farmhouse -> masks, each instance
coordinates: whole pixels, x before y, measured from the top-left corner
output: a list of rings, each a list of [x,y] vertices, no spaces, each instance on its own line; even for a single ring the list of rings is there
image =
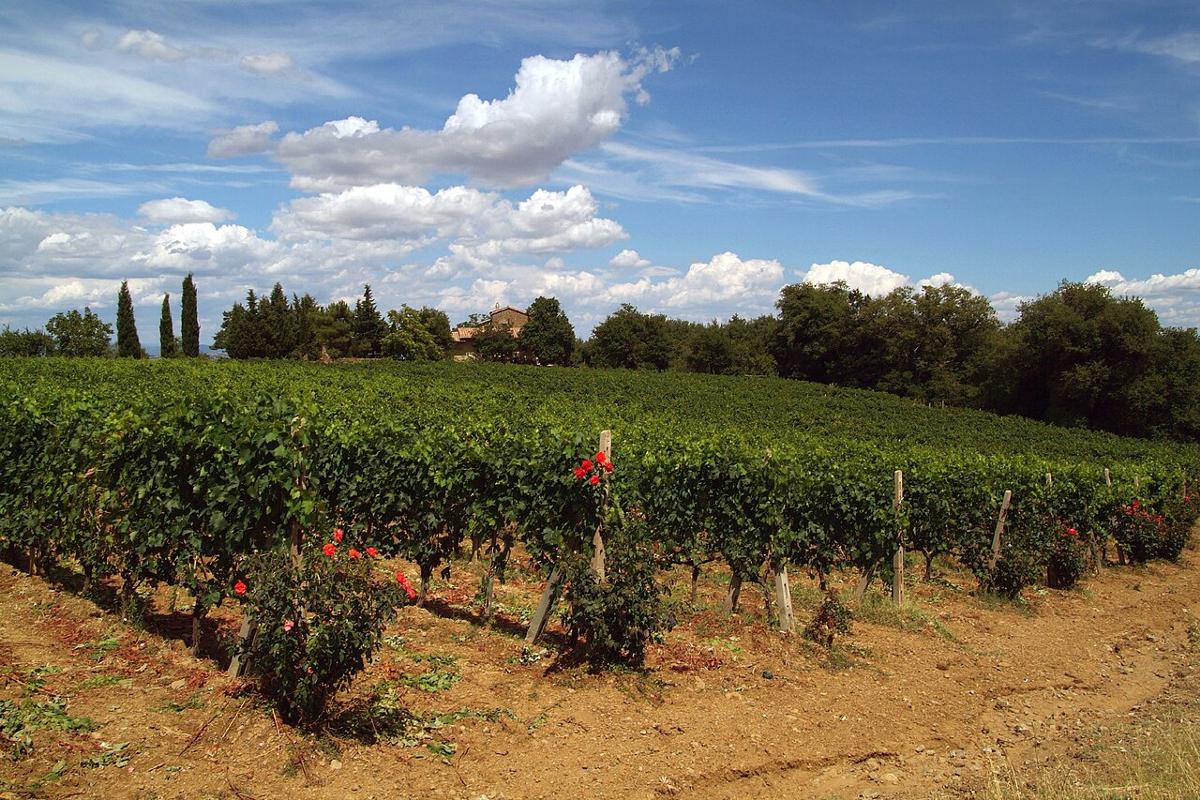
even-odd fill
[[[454,359],[459,360],[467,360],[475,357],[475,335],[484,327],[506,327],[513,337],[517,337],[524,326],[529,320],[529,315],[519,309],[509,306],[501,308],[497,308],[490,313],[488,322],[483,326],[460,325],[451,332],[452,343],[451,352]]]

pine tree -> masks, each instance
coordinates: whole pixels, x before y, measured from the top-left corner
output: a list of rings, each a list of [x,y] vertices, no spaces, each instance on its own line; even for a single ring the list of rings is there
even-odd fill
[[[200,328],[198,321],[197,308],[196,289],[190,272],[183,281],[181,316],[181,330],[183,355],[191,357],[199,356],[200,352],[199,346]]]
[[[169,294],[164,294],[160,322],[160,357],[165,358],[175,357],[176,353],[176,342],[173,327],[173,323],[169,301]]]
[[[143,354],[140,344],[136,327],[132,301],[127,282],[125,280],[120,287],[118,298],[117,323],[117,357],[141,358]]]
[[[378,357],[381,353],[383,339],[388,332],[388,327],[377,308],[369,285],[365,285],[363,297],[356,304],[354,316],[354,346],[355,354],[361,357]]]

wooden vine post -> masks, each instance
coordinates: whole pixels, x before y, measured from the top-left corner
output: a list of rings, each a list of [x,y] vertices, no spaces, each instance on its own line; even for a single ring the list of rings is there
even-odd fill
[[[1047,487],[1053,487],[1053,477],[1051,472],[1047,472],[1045,476],[1046,482]]]
[[[789,633],[794,632],[795,624],[791,592],[786,563],[781,563],[774,570],[775,587],[778,610],[778,624],[780,632]]]
[[[892,597],[893,603],[897,605],[903,604],[905,591],[905,565],[904,532],[902,526],[898,533],[897,547],[893,557],[893,574]],[[904,492],[904,482],[902,470],[897,469],[894,474],[894,488],[893,513],[899,521]]]
[[[1012,490],[1006,490],[1004,494],[998,518],[993,537],[991,555],[989,561],[989,573],[994,572],[1000,556],[1001,550],[1001,541],[1007,515],[1011,504]]]
[[[541,637],[560,592],[564,576],[560,565],[555,565],[550,574],[525,636],[525,644],[532,645]],[[598,525],[593,537],[593,555],[590,563],[592,571],[600,582],[605,581],[605,554],[601,527]],[[606,458],[611,458],[611,431],[605,430],[600,433],[599,451],[605,453]],[[607,487],[605,487],[605,501],[607,501]]]
[[[1111,473],[1110,469],[1106,467],[1104,470],[1104,474],[1106,486],[1110,488],[1112,487],[1112,480]]]
[[[602,524],[598,524],[593,537],[593,554],[591,562],[591,568],[599,583],[604,583],[606,579],[605,561],[606,561],[605,547],[602,534]],[[601,431],[598,452],[604,453],[606,459],[610,459],[612,454],[612,435],[610,430]],[[608,492],[607,483],[605,484],[603,505],[607,506]]]

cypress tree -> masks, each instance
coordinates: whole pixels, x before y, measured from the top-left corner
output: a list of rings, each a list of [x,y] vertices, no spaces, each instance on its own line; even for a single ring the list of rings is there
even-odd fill
[[[365,285],[363,297],[356,303],[353,322],[356,355],[367,357],[378,357],[381,352],[383,339],[388,331],[388,327],[377,308],[369,285]]]
[[[165,358],[176,356],[176,343],[173,328],[173,323],[169,301],[169,294],[165,294],[163,299],[160,323],[160,357]]]
[[[191,272],[184,278],[182,290],[181,323],[182,349],[184,356],[193,357],[199,356],[200,352],[199,346],[200,328],[198,321],[196,291]]]
[[[143,355],[136,327],[131,296],[128,287],[127,281],[123,281],[119,291],[117,317],[117,357],[139,358]]]

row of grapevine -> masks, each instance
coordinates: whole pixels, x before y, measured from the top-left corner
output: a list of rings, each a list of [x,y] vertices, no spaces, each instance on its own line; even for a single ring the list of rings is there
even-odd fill
[[[454,398],[449,391],[404,384],[389,372],[324,372],[215,364],[112,374],[111,361],[77,364],[17,362],[3,378],[11,396],[0,408],[0,545],[34,554],[35,560],[73,558],[89,576],[120,574],[127,592],[146,582],[179,585],[194,594],[199,617],[231,591],[244,557],[283,546],[299,534],[340,526],[354,545],[416,561],[424,584],[466,542],[500,548],[516,536],[538,562],[550,566],[565,553],[588,550],[598,521],[594,504],[582,503],[573,467],[594,450],[597,415],[586,410],[588,398],[560,409],[532,408],[502,391]],[[837,568],[884,569],[900,540],[924,553],[955,553],[992,588],[1017,591],[1051,563],[1067,529],[1096,546],[1121,533],[1134,505],[1165,528],[1186,530],[1197,515],[1185,492],[1191,464],[1163,449],[1154,457],[1109,462],[1115,479],[1109,487],[1100,464],[1046,456],[984,454],[960,445],[937,448],[795,432],[787,436],[700,423],[666,413],[617,425],[612,486],[625,511],[637,517],[663,563],[727,562],[736,579],[758,580],[764,563],[804,566],[823,576]],[[999,560],[991,563],[992,530],[1004,491],[1014,495]],[[896,514],[891,503],[895,469],[904,470],[907,496]],[[614,398],[597,394],[593,403],[618,418]],[[714,399],[695,388],[692,395],[701,409]]]

